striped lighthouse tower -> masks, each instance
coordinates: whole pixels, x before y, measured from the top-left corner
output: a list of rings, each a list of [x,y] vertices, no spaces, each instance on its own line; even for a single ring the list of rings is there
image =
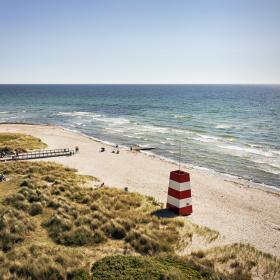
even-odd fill
[[[169,186],[168,190],[167,207],[168,208],[180,215],[184,216],[189,215],[192,213],[191,195],[190,178],[190,174],[179,169],[179,170],[174,171],[170,172]]]

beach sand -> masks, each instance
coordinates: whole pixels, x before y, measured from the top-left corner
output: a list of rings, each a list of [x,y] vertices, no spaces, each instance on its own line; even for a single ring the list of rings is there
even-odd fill
[[[257,185],[248,181],[184,165],[183,169],[191,174],[193,214],[187,218],[198,224],[203,225],[220,232],[221,236],[214,245],[219,245],[237,242],[248,243],[260,250],[280,257],[280,192],[262,188]],[[112,147],[91,139],[80,134],[68,131],[60,127],[37,125],[11,124],[1,124],[0,131],[21,132],[41,138],[51,149],[60,148],[72,148],[79,147],[79,153],[71,157],[64,157],[47,159],[78,169],[80,173],[95,176],[107,186],[121,188],[128,187],[129,191],[137,192],[154,197],[158,201],[166,203],[169,176],[169,172],[178,168],[174,163],[152,156],[137,152],[132,152],[122,147],[119,155],[111,153]],[[101,146],[107,148],[103,154],[99,152]]]

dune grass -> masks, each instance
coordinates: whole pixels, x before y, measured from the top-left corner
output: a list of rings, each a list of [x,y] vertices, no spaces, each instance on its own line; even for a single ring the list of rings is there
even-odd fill
[[[73,169],[65,168],[61,165],[50,163],[40,163],[15,162],[0,165],[1,170],[19,184],[19,188],[17,192],[4,198],[3,204],[21,210],[33,216],[42,214],[47,208],[51,214],[42,222],[42,226],[46,229],[50,237],[55,243],[67,246],[76,246],[93,245],[106,242],[108,240],[123,240],[127,248],[145,254],[154,254],[160,252],[173,252],[180,235],[178,228],[184,226],[174,219],[165,219],[150,215],[150,209],[156,209],[155,200],[133,193],[129,193],[116,189],[109,188],[95,189],[81,187],[89,178],[77,175]]]
[[[0,198],[1,202],[0,215],[0,253],[1,275],[13,275],[17,278],[50,279],[75,279],[91,279],[104,279],[106,265],[112,264],[115,270],[110,276],[112,280],[118,276],[118,259],[105,259],[94,265],[90,273],[91,264],[103,257],[110,256],[115,253],[129,257],[121,259],[127,274],[135,272],[135,279],[141,279],[136,275],[144,275],[144,267],[140,270],[129,268],[130,263],[139,262],[144,264],[148,274],[151,267],[157,271],[153,279],[194,279],[190,271],[182,269],[182,261],[188,269],[191,262],[194,275],[199,275],[197,279],[214,279],[216,274],[223,275],[224,279],[249,279],[258,277],[265,279],[278,279],[279,261],[269,255],[263,254],[249,246],[240,244],[194,252],[190,256],[182,258],[175,257],[177,251],[182,247],[189,245],[195,235],[203,237],[209,243],[215,241],[219,236],[218,232],[185,221],[183,217],[171,218],[162,217],[152,214],[160,210],[161,206],[152,198],[111,188],[104,188],[94,189],[87,187],[94,177],[77,175],[76,170],[57,164],[49,162],[9,162],[0,164],[0,169],[8,176],[9,181],[0,184]],[[176,259],[173,263],[166,263],[168,259],[156,259],[163,254],[168,254]],[[212,273],[208,274],[200,273],[201,268],[205,268]],[[130,254],[146,256],[144,257],[135,256],[130,258]]]
[[[236,243],[228,245],[214,248],[207,250],[200,250],[192,253],[193,260],[207,268],[215,271],[218,273],[226,274],[229,279],[250,280],[248,279],[262,279],[273,280],[280,279],[280,260],[268,254],[263,253],[257,250],[252,246],[247,244]]]
[[[0,191],[1,207],[1,217],[5,220],[4,212],[11,213],[15,216],[21,214],[20,219],[11,218],[0,230],[0,234],[5,235],[9,245],[7,248],[1,248],[4,255],[2,263],[3,272],[12,273],[19,277],[27,277],[29,270],[31,279],[35,275],[40,275],[41,279],[47,279],[51,276],[45,271],[47,267],[56,275],[64,276],[72,273],[71,266],[56,263],[56,248],[61,248],[61,255],[67,260],[69,256],[68,248],[75,251],[75,255],[87,251],[79,260],[79,265],[74,265],[80,269],[84,266],[90,267],[86,260],[89,255],[97,259],[116,251],[123,254],[136,253],[146,255],[155,255],[163,252],[174,253],[175,249],[180,238],[180,229],[185,225],[178,219],[159,218],[150,213],[159,207],[152,198],[111,188],[94,189],[85,187],[93,177],[77,175],[76,170],[49,162],[22,162],[14,162],[0,163],[0,168],[10,180],[1,184],[5,189],[9,186],[13,191],[8,194]],[[46,254],[45,259],[40,258],[33,260],[34,256],[30,252],[31,245],[36,246],[43,252],[48,248],[53,249],[51,254]],[[39,264],[37,268],[28,261],[28,257]],[[21,228],[15,237],[12,228],[16,227]],[[45,261],[45,266],[42,273],[47,273],[42,276],[39,268]],[[98,251],[98,257],[91,252]],[[27,229],[22,227],[30,224]],[[18,260],[15,264],[14,258]]]
[[[7,153],[14,153],[15,151],[22,152],[26,152],[30,150],[46,148],[48,146],[40,140],[40,139],[33,136],[23,134],[19,133],[10,133],[6,132],[4,133],[0,133],[0,151],[3,151]]]
[[[8,177],[8,181],[0,183],[0,278],[9,279],[196,279],[238,279],[242,280],[255,279],[279,279],[279,260],[269,255],[262,253],[247,245],[236,244],[193,252],[191,255],[181,257],[175,256],[182,247],[189,246],[195,236],[203,237],[208,244],[220,237],[218,232],[187,222],[182,217],[168,218],[155,215],[162,208],[153,198],[108,187],[95,189],[88,187],[95,178],[77,174],[76,170],[51,162],[14,162],[0,163],[0,169]]]

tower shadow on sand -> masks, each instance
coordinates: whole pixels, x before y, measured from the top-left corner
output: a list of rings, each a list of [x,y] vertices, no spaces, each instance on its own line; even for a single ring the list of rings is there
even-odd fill
[[[173,218],[178,217],[178,215],[172,211],[166,208],[162,209],[160,209],[152,212],[151,214],[158,217],[165,218]]]

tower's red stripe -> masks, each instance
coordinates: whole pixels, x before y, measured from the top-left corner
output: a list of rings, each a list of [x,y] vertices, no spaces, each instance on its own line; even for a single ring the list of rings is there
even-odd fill
[[[193,210],[192,209],[192,205],[187,206],[185,207],[179,208],[172,205],[168,203],[167,203],[166,207],[169,209],[170,209],[176,213],[180,215],[189,215],[191,214]]]
[[[169,195],[175,198],[179,199],[190,198],[191,196],[191,190],[179,191],[173,189],[169,187],[168,190],[168,195]]]
[[[179,183],[189,182],[190,180],[190,174],[186,172],[177,170],[175,171],[170,172],[170,179]]]

